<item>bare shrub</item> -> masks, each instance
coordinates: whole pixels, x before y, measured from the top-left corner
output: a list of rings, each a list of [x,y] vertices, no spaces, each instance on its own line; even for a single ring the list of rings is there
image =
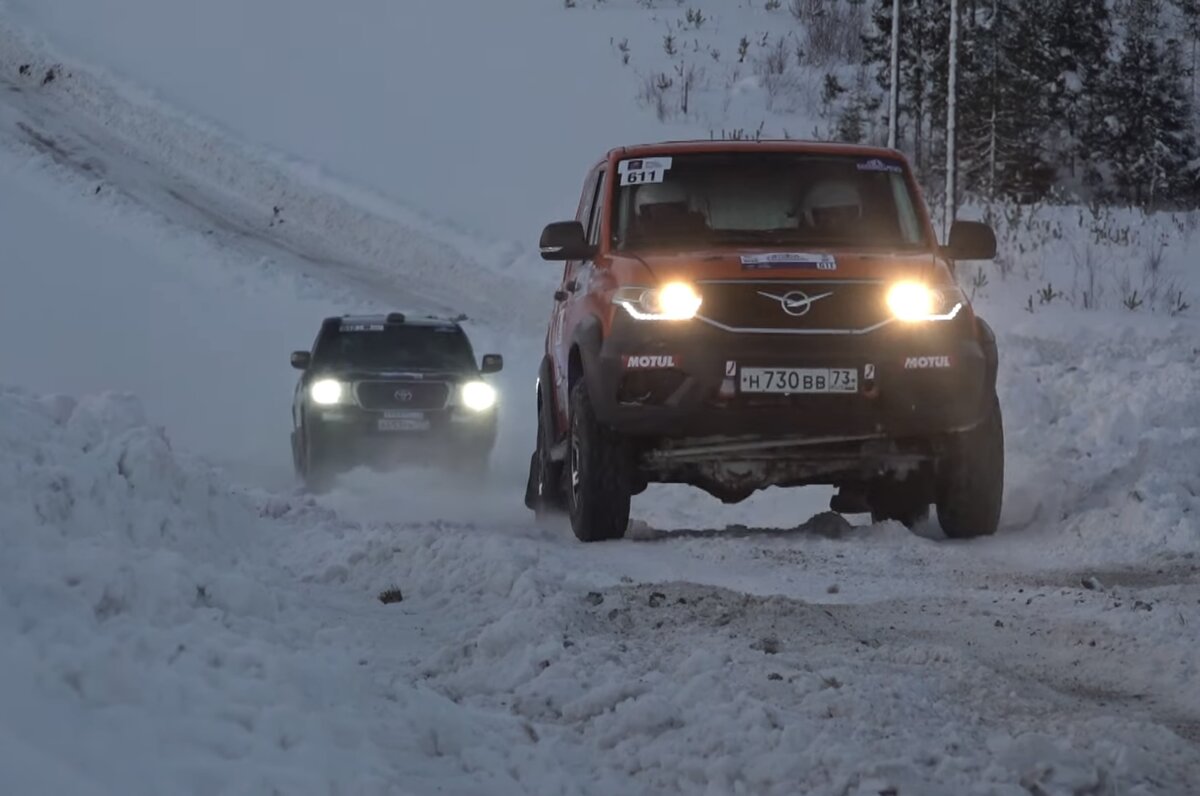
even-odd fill
[[[658,73],[644,78],[638,94],[638,101],[641,106],[653,108],[659,121],[666,121],[671,116],[671,104],[669,100],[668,93],[674,84],[673,78],[664,73]]]
[[[865,54],[862,36],[866,30],[868,18],[865,4],[849,2],[845,0],[791,0],[789,8],[794,18],[805,27],[805,44],[799,51],[812,65],[823,66],[833,63],[861,63]]]
[[[803,75],[799,74],[790,61],[787,39],[780,35],[774,42],[768,45],[764,54],[753,59],[753,67],[767,96],[767,111],[790,111],[798,109],[802,103],[806,80]]]

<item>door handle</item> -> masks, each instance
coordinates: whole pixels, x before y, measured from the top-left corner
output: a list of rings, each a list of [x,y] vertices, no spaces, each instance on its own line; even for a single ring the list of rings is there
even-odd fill
[[[569,294],[564,290],[559,289],[554,293],[554,297],[555,301],[560,302],[565,301],[568,297]]]

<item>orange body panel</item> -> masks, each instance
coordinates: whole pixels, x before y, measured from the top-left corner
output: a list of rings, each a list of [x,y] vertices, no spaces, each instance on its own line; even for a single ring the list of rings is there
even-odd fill
[[[617,252],[612,251],[612,204],[616,196],[616,181],[612,179],[619,161],[630,159],[720,153],[790,153],[885,158],[902,164],[927,249],[891,253],[840,247],[821,246],[821,252],[836,256],[838,279],[918,279],[930,284],[953,284],[951,264],[941,255],[929,213],[905,155],[893,149],[867,146],[790,140],[763,141],[676,141],[615,147],[590,168],[576,216],[586,227],[594,199],[600,205],[599,228],[591,236],[597,248],[588,268],[580,260],[565,263],[562,284],[569,285],[577,278],[588,282],[578,285],[575,300],[555,305],[547,341],[547,352],[551,359],[559,423],[566,424],[565,395],[569,350],[575,328],[592,317],[598,320],[605,338],[609,333],[616,309],[610,300],[613,290],[625,286],[653,286],[677,279],[691,281],[757,278],[744,270],[739,256],[780,251],[779,247],[707,245],[693,251],[658,254]],[[762,278],[794,281],[828,279],[829,273],[810,269],[780,267],[757,275]],[[594,193],[596,177],[603,170],[604,178],[598,194]]]

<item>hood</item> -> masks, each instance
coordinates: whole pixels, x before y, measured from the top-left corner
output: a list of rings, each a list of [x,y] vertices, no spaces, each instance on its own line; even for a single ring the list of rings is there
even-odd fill
[[[679,253],[641,253],[637,255],[623,254],[617,258],[644,264],[659,282],[676,280],[699,281],[724,279],[805,280],[852,279],[929,279],[938,271],[941,261],[929,252],[873,252],[793,248],[748,248],[715,252],[711,250]]]
[[[316,365],[312,370],[312,378],[328,377],[350,382],[382,380],[411,381],[459,381],[476,376],[478,374],[462,369],[422,369],[418,368],[400,369],[379,369],[345,366],[326,366]]]

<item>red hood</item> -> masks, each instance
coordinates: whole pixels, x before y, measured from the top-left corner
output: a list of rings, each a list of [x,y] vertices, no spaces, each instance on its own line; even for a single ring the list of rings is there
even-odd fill
[[[868,279],[932,279],[936,273],[944,268],[940,260],[928,252],[916,253],[876,253],[815,249],[789,248],[785,249],[748,249],[722,252],[704,251],[671,254],[649,253],[632,256],[626,254],[616,255],[613,260],[632,263],[642,262],[659,282],[682,280],[695,282],[722,279],[785,279],[789,280]]]

